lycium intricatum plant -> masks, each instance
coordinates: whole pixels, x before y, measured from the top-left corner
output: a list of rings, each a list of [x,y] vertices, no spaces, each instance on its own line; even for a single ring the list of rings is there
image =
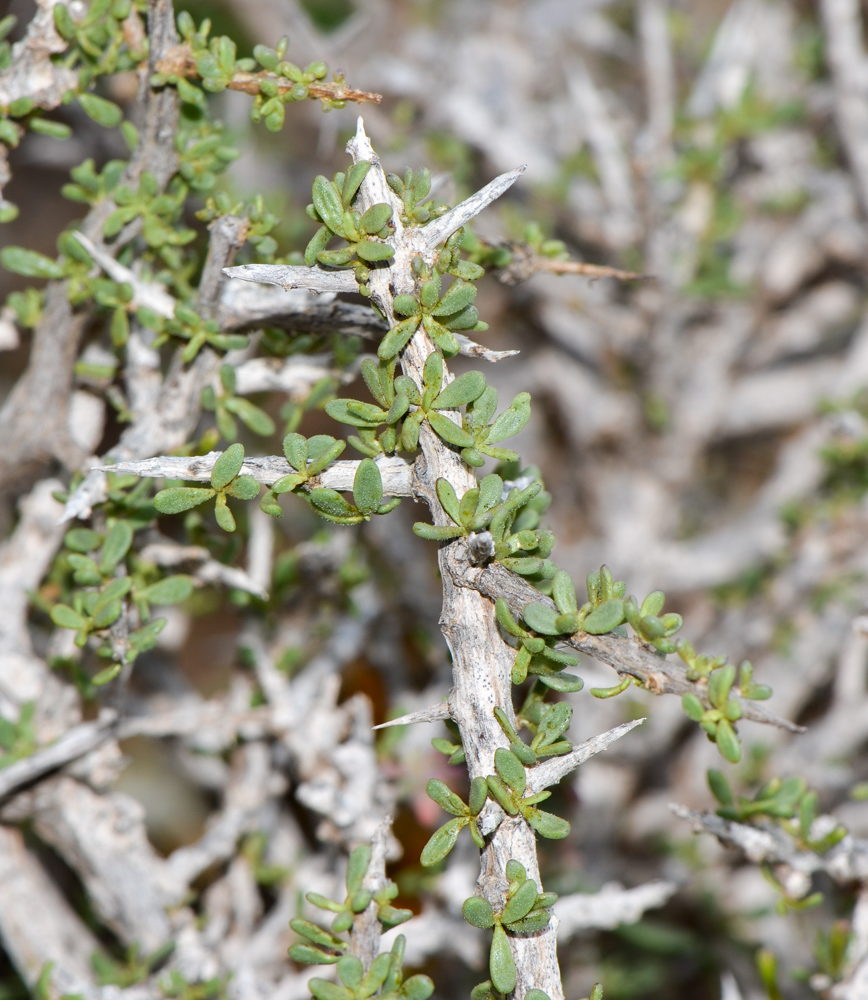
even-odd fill
[[[452,816],[429,840],[419,859],[426,868],[444,861],[464,828],[486,859],[478,893],[463,904],[468,923],[492,932],[488,980],[474,990],[474,1000],[514,993],[521,1000],[560,1000],[562,995],[550,909],[557,896],[542,889],[534,837],[567,838],[571,824],[538,806],[552,795],[547,789],[578,764],[568,732],[573,707],[557,697],[580,691],[583,681],[563,668],[578,666],[578,655],[564,647],[594,640],[606,644],[617,664],[619,643],[653,665],[675,651],[686,662],[684,708],[732,762],[741,754],[735,724],[746,713],[741,700],[768,696],[744,663],[735,699],[736,668],[671,638],[683,624],[656,590],[639,603],[605,566],[587,575],[587,600],[580,603],[573,580],[552,558],[556,538],[540,523],[548,501],[538,470],[520,467],[518,452],[500,446],[530,420],[530,394],[521,391],[498,415],[498,394],[479,370],[452,377],[447,361],[474,346],[467,334],[486,331],[475,304],[482,265],[461,255],[466,224],[512,184],[522,171],[506,174],[453,210],[431,199],[428,169],[385,175],[361,126],[350,147],[354,163],[332,177],[316,176],[307,215],[319,225],[304,253],[305,269],[270,264],[279,246],[270,233],[275,221],[256,199],[247,207],[215,188],[220,174],[238,154],[209,115],[208,95],[232,88],[252,95],[251,117],[279,131],[288,104],[312,96],[329,108],[363,97],[315,61],[303,69],[288,61],[286,40],[239,59],[235,43],[182,13],[177,20],[182,42],[161,58],[149,84],[176,91],[181,107],[168,177],[112,159],[98,173],[92,160],[74,169],[64,194],[97,214],[92,233],[123,260],[124,281],[99,274],[98,261],[70,232],[60,236],[57,260],[16,246],[3,249],[2,262],[20,275],[63,282],[68,301],[104,320],[115,359],[126,360],[133,335],[153,351],[173,344],[178,373],[202,366],[212,378],[193,395],[230,443],[221,454],[200,455],[190,440],[147,472],[122,459],[118,468],[175,481],[156,493],[146,510],[115,483],[95,504],[94,527],[72,529],[51,574],[61,599],[46,603],[54,625],[75,631],[75,643],[111,660],[90,682],[108,683],[155,641],[163,620],[151,618],[151,605],[179,603],[193,594],[190,576],[160,572],[139,558],[136,534],[162,515],[186,514],[213,498],[215,523],[227,533],[239,528],[229,501],[252,501],[266,485],[260,508],[277,519],[286,513],[278,498],[290,493],[332,524],[353,525],[391,512],[403,495],[427,502],[433,523],[416,522],[415,534],[436,543],[444,587],[444,630],[452,648],[455,685],[448,705],[457,740],[438,742],[453,764],[467,764],[470,779],[467,803],[438,778],[427,783],[429,797]],[[193,195],[206,199],[197,219],[213,224],[243,213],[242,231],[264,264],[233,276],[362,293],[384,319],[388,329],[360,369],[371,399],[323,399],[325,415],[356,430],[347,441],[363,458],[339,463],[347,442],[325,433],[307,437],[291,422],[280,456],[246,466],[237,420],[266,439],[277,429],[270,415],[236,394],[236,369],[224,353],[249,347],[248,335],[224,328],[213,301],[193,287],[200,264],[189,208]],[[289,950],[294,961],[335,965],[339,984],[316,977],[308,984],[316,1000],[427,1000],[435,988],[428,977],[402,975],[403,938],[373,957],[359,946],[365,920],[387,929],[409,919],[411,912],[394,906],[398,888],[387,880],[370,885],[371,850],[363,844],[350,852],[343,901],[308,893],[308,902],[333,915],[329,930],[299,916],[290,926],[303,939]],[[96,0],[83,16],[58,3],[53,16],[79,80],[71,95],[99,125],[121,128],[134,157],[141,138],[115,105],[89,90],[100,76],[133,67],[145,55],[124,36],[122,25],[139,10],[126,0]],[[15,101],[0,118],[0,140],[14,146],[25,127],[51,133],[40,109]],[[27,717],[0,735],[6,759],[28,752]],[[741,816],[785,807],[789,798],[778,788],[764,791],[760,806],[723,802]],[[23,325],[37,325],[43,304],[40,294],[28,291],[11,302]],[[614,696],[636,680],[625,660],[621,683],[596,695]],[[800,832],[809,837],[813,805],[803,796]],[[142,297],[142,285],[172,299],[170,310]],[[484,589],[485,574],[510,583],[494,597]],[[187,514],[192,528],[208,535],[205,514]],[[539,238],[532,245],[539,253],[562,254]],[[495,472],[476,476],[487,459],[499,463]],[[170,987],[182,996],[184,980]]]

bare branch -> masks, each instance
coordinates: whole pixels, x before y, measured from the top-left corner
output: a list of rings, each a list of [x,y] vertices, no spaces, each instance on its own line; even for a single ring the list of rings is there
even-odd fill
[[[678,886],[673,882],[657,880],[627,890],[617,882],[607,883],[598,892],[591,894],[579,893],[562,896],[555,905],[554,910],[560,921],[558,937],[560,941],[565,941],[583,930],[613,929],[622,924],[636,923],[647,910],[663,906],[676,893]]]
[[[528,791],[533,794],[557,783],[568,774],[635,728],[646,721],[644,717],[618,726],[604,733],[585,741],[566,754],[545,759],[527,771]]]
[[[210,452],[203,456],[181,457],[158,457],[137,462],[124,462],[111,466],[101,466],[98,470],[137,475],[143,477],[179,479],[202,482],[208,482],[215,463],[223,452]],[[376,460],[382,474],[384,493],[393,496],[413,496],[413,466],[397,456],[381,456]],[[250,475],[263,485],[271,485],[284,476],[296,471],[283,457],[245,457],[240,474]],[[312,487],[322,486],[341,491],[352,490],[354,477],[359,465],[359,461],[337,461],[309,481]]]
[[[395,719],[390,720],[373,727],[374,731],[391,727],[445,720],[451,717],[448,702],[443,702],[429,708],[413,712]]]
[[[83,723],[69,730],[55,743],[0,770],[0,801],[29,783],[86,754],[101,745],[113,735],[117,718],[115,711],[106,708],[97,720]]]
[[[433,250],[447,239],[455,232],[470,221],[509,189],[525,170],[527,166],[523,165],[497,177],[484,187],[440,217],[433,220],[421,229],[422,243],[429,252]]]

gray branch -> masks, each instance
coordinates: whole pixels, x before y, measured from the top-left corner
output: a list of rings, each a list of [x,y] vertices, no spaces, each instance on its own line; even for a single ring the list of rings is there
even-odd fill
[[[646,720],[642,718],[623,724],[590,739],[577,746],[570,752],[561,756],[547,758],[527,771],[528,787],[529,794],[534,794],[558,782],[589,759],[602,751]]]
[[[141,477],[177,479],[208,483],[215,463],[223,452],[211,452],[203,456],[182,457],[162,456],[136,462],[122,462],[115,465],[99,467],[99,471],[137,475]],[[413,466],[397,456],[381,456],[376,460],[382,476],[384,493],[393,496],[413,496]],[[296,471],[285,459],[275,456],[246,457],[239,474],[249,475],[264,485],[270,486],[283,477]],[[341,491],[352,490],[354,477],[360,461],[337,461],[309,480],[312,487],[325,487]]]

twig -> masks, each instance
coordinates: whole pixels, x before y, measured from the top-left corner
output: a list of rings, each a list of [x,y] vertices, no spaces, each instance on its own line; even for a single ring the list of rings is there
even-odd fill
[[[202,482],[209,481],[213,467],[222,452],[210,452],[205,456],[182,457],[163,456],[136,462],[122,462],[115,465],[97,467],[103,472],[110,471],[122,474],[134,474],[142,477],[178,479]],[[384,493],[393,496],[414,496],[413,466],[397,456],[382,456],[377,459],[383,481]],[[274,456],[256,457],[245,457],[240,474],[250,475],[263,485],[272,485],[280,478],[296,471],[285,459]],[[354,477],[359,465],[359,461],[340,461],[331,464],[324,472],[308,480],[312,487],[322,486],[343,491],[352,490]]]
[[[659,879],[627,890],[617,882],[605,884],[598,892],[591,894],[578,893],[562,896],[555,905],[554,909],[560,921],[559,938],[562,942],[572,937],[582,930],[613,929],[623,924],[636,923],[647,910],[663,906],[677,892],[677,884]]]
[[[692,692],[703,700],[703,688],[687,679],[684,665],[660,656],[637,639],[627,639],[612,635],[597,636],[581,632],[563,639],[566,644],[611,666],[621,675],[633,676],[642,682],[645,688],[655,694],[669,693],[679,695]],[[473,588],[493,600],[503,596],[514,615],[520,616],[525,604],[536,601],[554,609],[555,604],[520,577],[495,562],[481,570],[471,567],[466,550],[456,557],[464,562],[468,568],[461,578],[460,586]],[[778,717],[759,702],[739,699],[745,719],[773,725],[797,734],[805,729]],[[454,543],[452,548],[459,549]]]
[[[348,101],[379,104],[383,98],[381,94],[362,91],[348,86],[341,82],[331,82],[321,81],[311,83],[306,85],[310,96],[317,99],[335,101]],[[244,92],[256,97],[260,92],[260,86],[263,81],[268,81],[276,85],[279,93],[284,94],[292,90],[297,84],[293,80],[265,70],[258,73],[236,71],[227,84],[227,89]],[[158,63],[157,72],[169,76],[178,76],[195,80],[199,75],[192,51],[188,44],[181,44],[169,51]]]
[[[645,721],[644,717],[618,726],[606,732],[585,741],[566,754],[549,758],[537,764],[527,772],[527,785],[530,793],[533,794],[559,782],[564,777]]]
[[[116,727],[117,714],[110,710],[103,710],[98,720],[81,724],[71,729],[52,745],[40,750],[0,770],[0,801],[26,785],[88,753],[112,737]]]

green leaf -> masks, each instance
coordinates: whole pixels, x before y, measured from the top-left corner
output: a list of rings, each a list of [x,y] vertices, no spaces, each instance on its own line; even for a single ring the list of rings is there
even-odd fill
[[[290,927],[294,932],[323,947],[342,949],[346,946],[346,942],[309,921],[299,918],[290,921]]]
[[[86,619],[72,608],[64,604],[58,604],[51,608],[50,616],[53,622],[60,627],[74,629],[78,630],[84,628],[86,624]]]
[[[713,671],[708,681],[708,694],[709,700],[714,707],[720,710],[724,708],[735,679],[736,670],[733,664],[728,664]]]
[[[559,571],[554,578],[552,586],[552,596],[561,614],[576,613],[578,609],[576,590],[573,582],[569,574],[563,571]]]
[[[385,203],[379,203],[371,206],[362,216],[360,222],[360,226],[365,233],[374,234],[380,230],[388,223],[392,216],[392,207]]]
[[[342,440],[337,440],[329,435],[315,435],[307,441],[308,453],[308,463],[306,471],[308,476],[314,476],[323,470],[340,456],[346,447],[346,442]]]
[[[526,788],[526,774],[524,766],[510,749],[498,748],[495,753],[495,768],[498,774],[515,793],[519,797],[523,796]]]
[[[486,440],[488,444],[494,444],[516,434],[523,429],[530,417],[530,404],[531,398],[529,393],[524,392],[517,395],[510,407],[499,416],[492,425]]]
[[[501,925],[497,924],[494,929],[494,933],[490,951],[490,971],[491,981],[496,990],[504,994],[510,993],[516,986],[517,978],[515,964],[507,938],[506,933]]]
[[[400,991],[405,1000],[428,1000],[434,991],[434,984],[429,976],[422,974],[417,974],[406,980],[401,986]]]
[[[133,529],[129,521],[119,519],[110,529],[103,544],[100,565],[101,572],[105,575],[111,573],[118,564],[126,555],[129,550],[133,537]]]
[[[443,860],[453,848],[461,830],[468,822],[468,818],[460,817],[449,821],[438,829],[427,842],[420,855],[420,863],[425,867],[433,866]]]
[[[136,655],[151,648],[156,644],[158,635],[165,627],[167,623],[167,618],[158,618],[152,620],[145,625],[131,633],[128,640],[131,652]]]
[[[401,321],[395,326],[389,330],[381,342],[378,349],[378,356],[383,360],[388,360],[397,356],[410,340],[419,325],[419,317],[412,316]]]
[[[67,532],[64,538],[64,543],[66,547],[80,553],[88,553],[98,548],[103,539],[102,535],[90,529],[82,528],[74,528]]]
[[[334,964],[338,962],[339,956],[335,955],[331,955],[315,947],[304,944],[295,944],[289,948],[288,954],[290,958],[297,962],[305,964]]]
[[[354,895],[361,890],[363,880],[368,870],[371,858],[371,845],[362,844],[353,849],[349,857],[346,878],[346,884],[348,895]]]
[[[461,520],[459,510],[459,502],[451,483],[446,479],[441,477],[437,479],[435,486],[436,492],[441,505],[448,516],[457,524],[461,524]]]
[[[340,235],[343,233],[343,206],[340,195],[332,182],[322,175],[318,175],[313,182],[312,191],[312,200],[317,212],[324,223],[334,232]]]
[[[663,608],[665,601],[665,594],[661,591],[652,591],[645,599],[642,603],[639,613],[640,617],[653,616],[659,616]]]
[[[489,775],[486,780],[491,795],[509,815],[517,815],[519,810],[515,800],[515,796],[504,782],[496,775]]]
[[[327,488],[319,488],[311,491],[309,498],[312,505],[319,510],[336,517],[349,517],[358,514],[356,508],[352,505],[337,491]]]
[[[120,617],[122,610],[122,605],[119,599],[113,599],[101,603],[95,611],[93,618],[93,624],[95,628],[100,629],[106,628],[112,624]]]
[[[342,191],[342,202],[343,206],[348,207],[352,202],[371,166],[369,161],[360,160],[353,165],[346,173]]]
[[[526,624],[535,631],[543,635],[553,636],[560,634],[555,622],[558,616],[555,610],[538,602],[531,602],[524,607],[522,616]]]
[[[613,598],[598,605],[582,622],[582,628],[587,634],[600,635],[610,632],[625,621],[624,604],[623,600]]]
[[[340,980],[345,987],[355,992],[361,984],[364,976],[364,970],[360,959],[353,955],[345,955],[339,961],[337,967],[337,973]]]
[[[459,312],[472,303],[476,299],[477,290],[474,285],[465,283],[459,280],[454,282],[431,311],[432,315],[439,317],[449,316]]]
[[[253,476],[247,475],[242,475],[235,478],[225,489],[226,494],[235,498],[245,500],[250,500],[257,497],[260,490],[260,484]]]
[[[563,673],[554,673],[550,674],[535,670],[532,672],[537,673],[540,682],[555,691],[562,693],[572,693],[580,691],[584,685],[583,681],[579,676]]]
[[[734,729],[730,722],[724,718],[717,723],[716,740],[719,751],[724,758],[731,763],[737,763],[741,758],[741,746]]]
[[[63,267],[54,260],[38,252],[15,246],[8,246],[0,250],[0,261],[6,269],[23,276],[36,278],[57,279],[63,277],[64,272]]]
[[[447,443],[459,448],[472,447],[474,440],[469,433],[455,423],[445,415],[437,412],[428,412],[428,423],[441,439]]]
[[[429,315],[425,314],[422,319],[424,328],[434,342],[436,346],[448,356],[454,356],[460,349],[460,345],[448,328]]]
[[[30,120],[29,124],[31,131],[47,135],[61,140],[69,138],[72,133],[71,128],[64,123],[48,119],[35,117]]]
[[[138,592],[136,596],[156,605],[173,605],[185,600],[192,594],[194,588],[190,577],[183,574],[176,574],[168,577]]]
[[[509,900],[503,910],[501,917],[503,923],[508,925],[524,918],[533,908],[536,903],[538,894],[536,883],[531,879],[527,879],[516,891]]]
[[[438,779],[430,779],[426,786],[426,791],[429,797],[443,809],[455,816],[466,816],[468,808],[458,795],[451,791],[445,783]]]
[[[419,302],[409,294],[403,294],[395,297],[393,301],[393,309],[396,314],[408,317],[421,315],[421,310]]]
[[[705,711],[704,706],[698,697],[692,693],[686,693],[682,698],[682,708],[690,719],[696,722],[701,721]]]
[[[306,438],[302,435],[297,433],[290,433],[285,436],[283,443],[283,449],[286,459],[295,470],[300,471],[304,471],[306,466],[308,455],[308,446]]]
[[[234,532],[236,528],[236,521],[227,503],[226,496],[222,493],[218,493],[216,498],[215,509],[215,514],[218,525],[224,530],[228,532]]]
[[[268,436],[274,433],[276,428],[273,420],[267,413],[246,399],[234,396],[225,400],[224,405],[227,410],[237,415],[242,422],[253,432],[262,436]]]
[[[116,663],[99,672],[91,678],[91,683],[97,687],[105,685],[115,678],[120,674],[122,667],[121,663]]]
[[[436,409],[454,409],[468,404],[479,398],[486,388],[486,381],[484,375],[478,371],[470,371],[459,376],[452,382],[437,396],[432,405]]]
[[[353,491],[354,501],[356,506],[363,515],[370,515],[376,512],[382,503],[383,497],[383,489],[381,473],[375,461],[369,458],[365,458],[360,462],[354,478]]]
[[[525,812],[526,821],[542,836],[548,839],[563,839],[569,835],[571,828],[569,822],[551,813],[532,807]]]
[[[494,926],[494,912],[487,900],[479,896],[472,896],[465,900],[462,909],[465,920],[473,926],[482,929],[488,929]]]
[[[350,399],[333,399],[326,404],[325,411],[334,420],[362,428],[375,428],[386,421],[387,412],[377,406]]]
[[[308,987],[310,991],[317,1000],[355,1000],[353,992],[345,987],[314,976],[308,983]]]
[[[217,459],[212,470],[211,479],[211,485],[216,490],[223,490],[239,473],[244,461],[244,447],[239,442],[228,447]]]
[[[114,127],[120,124],[123,115],[120,107],[112,102],[93,94],[84,93],[77,96],[80,105],[87,115],[99,124],[105,127]]]
[[[734,798],[729,783],[720,770],[712,769],[707,770],[707,782],[712,793],[721,805],[726,806],[730,806],[734,805]]]
[[[376,241],[367,237],[356,244],[356,252],[359,258],[368,262],[373,262],[385,260],[394,255],[394,249],[388,244]]]
[[[488,795],[488,787],[485,777],[477,776],[471,783],[470,795],[468,804],[471,814],[475,816],[479,814],[484,806]]]
[[[273,493],[278,495],[283,493],[290,492],[306,481],[307,477],[301,474],[288,474],[275,482],[271,489]]]
[[[416,522],[413,526],[413,530],[416,535],[427,540],[443,541],[455,538],[464,534],[464,529],[460,526],[440,526],[432,525],[421,522]]]

